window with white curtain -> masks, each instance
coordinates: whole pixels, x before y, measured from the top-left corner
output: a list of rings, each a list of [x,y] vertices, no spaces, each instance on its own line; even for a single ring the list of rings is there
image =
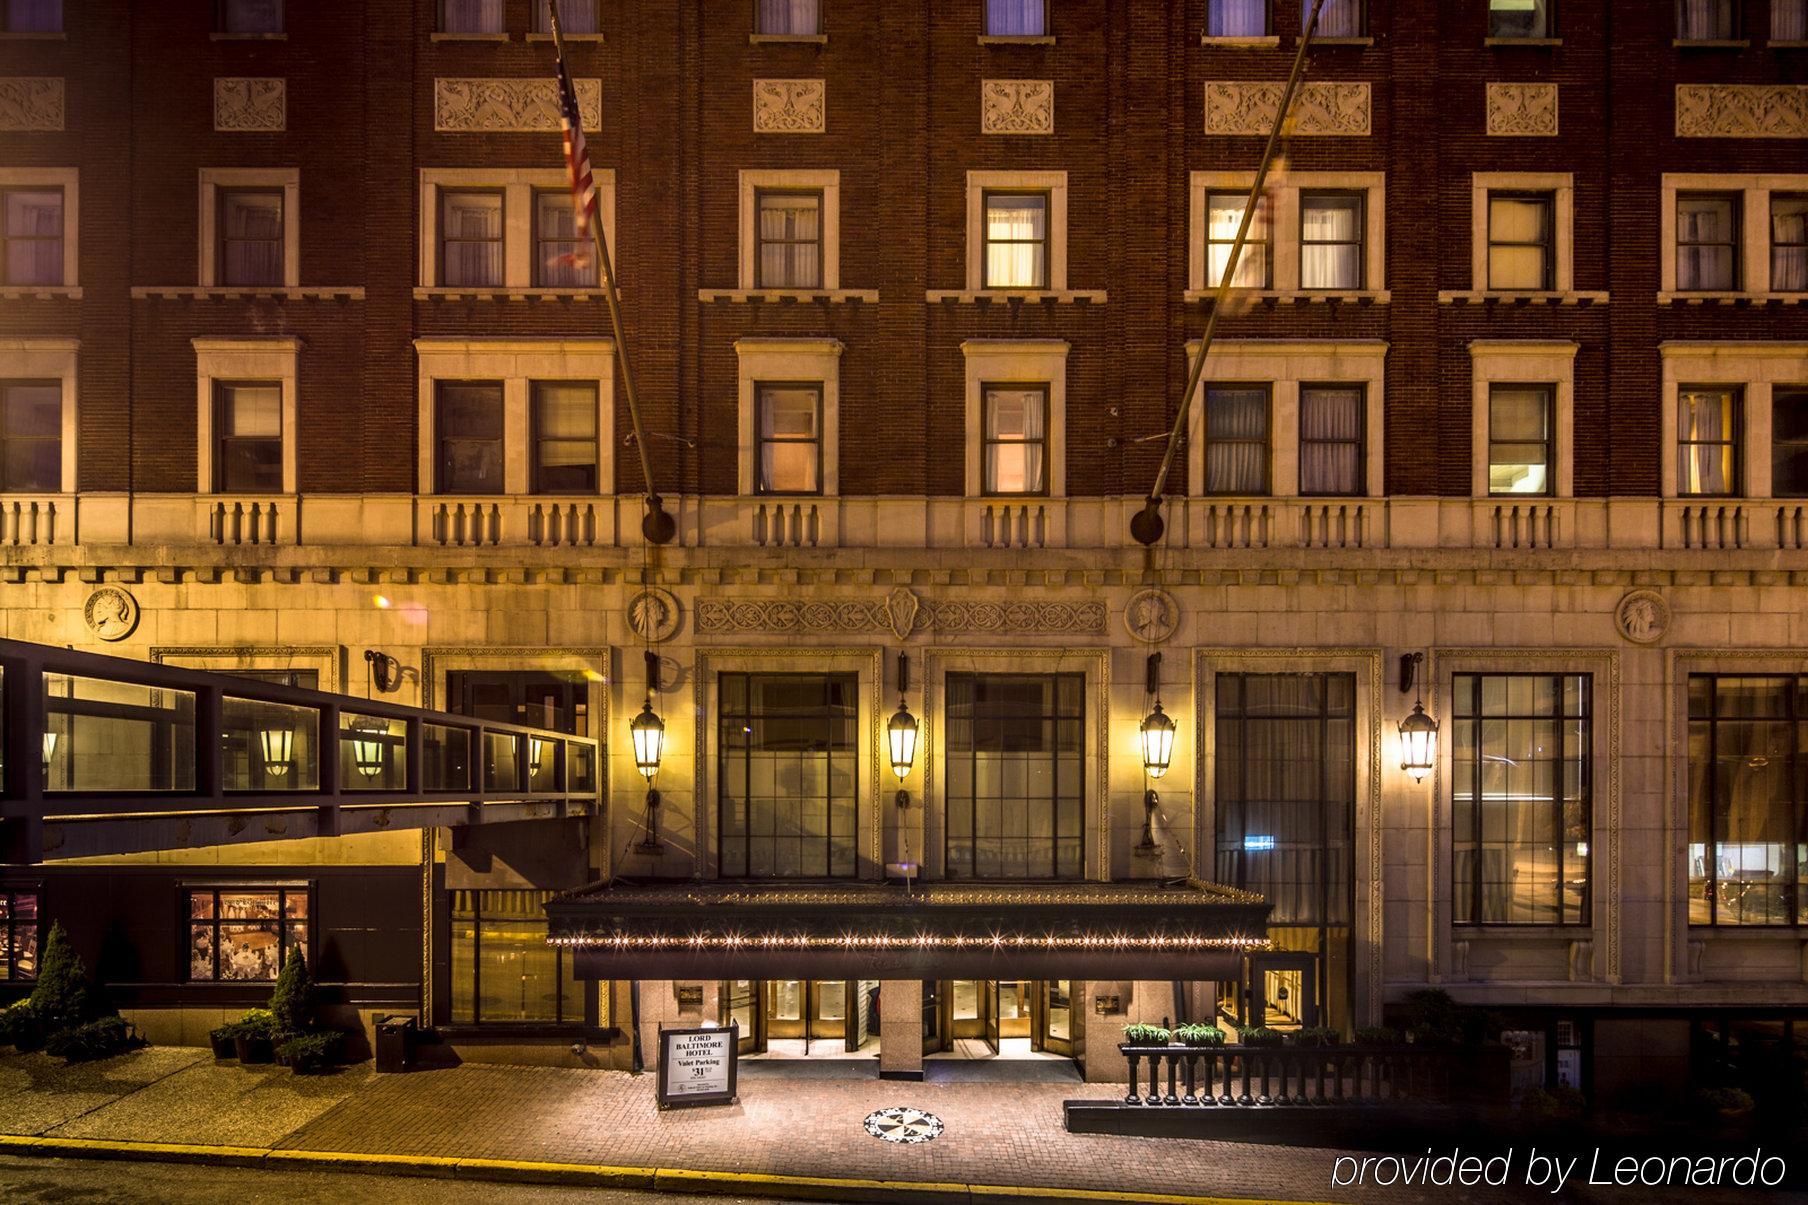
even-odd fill
[[[1551,0],[1489,0],[1489,19],[1488,36],[1495,38],[1549,38],[1552,32]]]
[[[599,0],[558,0],[558,10],[561,32],[565,34],[582,35],[594,35],[600,32],[599,13]],[[533,31],[539,33],[550,34],[552,30],[549,6],[542,0],[533,0],[531,7],[534,13]]]
[[[1740,429],[1742,394],[1738,388],[1685,386],[1679,389],[1677,423],[1678,471],[1677,491],[1680,496],[1724,496],[1736,494],[1740,487]]]
[[[1208,0],[1206,35],[1210,37],[1262,37],[1268,35],[1268,0]]]
[[[220,188],[216,198],[216,221],[218,242],[216,266],[216,283],[223,286],[281,286],[284,282],[284,225],[283,190],[277,189]]]
[[[1790,41],[1796,42],[1808,41],[1808,0],[1772,0],[1770,39],[1772,43]]]
[[[533,283],[536,287],[559,288],[596,287],[599,278],[598,265],[591,237],[578,238],[576,227],[576,213],[569,189],[534,189],[534,270]]]
[[[756,287],[764,289],[818,289],[822,287],[822,223],[823,195],[821,190],[761,190],[756,193],[755,231],[757,242],[755,261]]]
[[[563,381],[538,381],[530,383],[532,455],[530,488],[537,494],[591,494],[598,490],[598,390],[595,382]]]
[[[1771,199],[1771,290],[1775,292],[1808,292],[1808,194],[1772,194]]]
[[[1301,233],[1300,264],[1301,285],[1302,289],[1357,290],[1363,289],[1365,213],[1364,194],[1355,192],[1322,192],[1302,191],[1300,195]]]
[[[499,191],[451,189],[441,189],[439,284],[449,287],[500,287],[504,282],[504,251],[503,194]]]
[[[822,387],[820,383],[786,384],[761,384],[755,386],[756,423],[755,490],[762,494],[817,494],[822,492]]]
[[[26,186],[0,189],[0,206],[3,210],[3,222],[0,226],[0,284],[58,286],[64,285],[65,250],[64,243],[64,190],[57,187]]]
[[[282,0],[221,0],[218,17],[220,32],[234,34],[264,34],[281,33],[284,29]]]
[[[1488,482],[1490,495],[1547,495],[1553,491],[1554,389],[1547,385],[1495,385],[1490,389],[1488,424]]]
[[[0,491],[58,492],[63,489],[62,470],[63,399],[61,382],[54,380],[0,380]]]
[[[987,495],[1047,494],[1047,423],[1049,388],[1045,385],[987,385],[983,391],[982,462],[983,490]]]
[[[440,32],[459,34],[504,34],[506,30],[503,0],[440,0]],[[561,20],[565,15],[562,8]],[[536,0],[536,7],[542,7]]]
[[[1049,194],[1043,193],[988,192],[983,197],[984,276],[983,288],[1044,289],[1048,287]]]
[[[1202,418],[1205,444],[1205,493],[1225,495],[1261,495],[1269,492],[1270,437],[1270,388],[1266,385],[1225,385],[1207,386]]]
[[[1364,470],[1365,388],[1359,385],[1301,385],[1299,397],[1299,486],[1302,496],[1357,496],[1365,492]]]
[[[764,35],[801,37],[821,34],[820,13],[820,0],[757,0],[755,33]]]
[[[1731,40],[1738,36],[1738,6],[1735,0],[1676,0],[1677,40],[1700,41]]]
[[[15,33],[52,33],[62,31],[62,0],[7,0],[0,11],[1,31]]]
[[[986,35],[1000,37],[1047,36],[1046,0],[986,0]]]
[[[1366,0],[1324,0],[1319,16],[1314,36],[1325,38],[1356,38],[1366,35]],[[1302,29],[1311,12],[1312,0],[1302,0]]]
[[[1581,674],[1456,674],[1453,680],[1452,824],[1453,920],[1456,924],[1582,925],[1590,920],[1591,732],[1591,675]]]
[[[1546,291],[1553,288],[1554,248],[1554,199],[1551,193],[1518,193],[1490,192],[1488,196],[1488,289],[1496,290]]]
[[[1742,199],[1738,193],[1695,194],[1677,195],[1675,221],[1676,259],[1676,286],[1679,291],[1737,291],[1740,286],[1740,227],[1742,219]]]
[[[1231,259],[1231,254],[1248,200],[1247,192],[1210,192],[1206,198],[1206,226],[1207,288],[1216,288],[1222,281]],[[1265,198],[1258,203],[1232,281],[1232,287],[1262,289],[1269,288],[1270,250],[1268,232],[1268,203]]]

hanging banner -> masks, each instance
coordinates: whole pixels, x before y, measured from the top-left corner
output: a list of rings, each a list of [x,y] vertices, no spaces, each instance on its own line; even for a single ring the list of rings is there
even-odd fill
[[[657,1085],[657,1102],[660,1109],[732,1104],[736,1099],[738,1064],[738,1024],[732,1023],[726,1028],[662,1030]]]

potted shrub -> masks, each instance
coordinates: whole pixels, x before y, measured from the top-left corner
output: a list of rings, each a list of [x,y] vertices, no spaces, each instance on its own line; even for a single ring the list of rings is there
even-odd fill
[[[29,1053],[42,1047],[44,1039],[42,1023],[28,1000],[22,1000],[0,1011],[0,1045],[10,1045],[22,1053]]]
[[[1259,1047],[1264,1048],[1281,1046],[1286,1038],[1282,1031],[1264,1026],[1244,1030],[1241,1035],[1242,1044],[1249,1047]]]
[[[1354,1033],[1354,1043],[1359,1046],[1389,1046],[1401,1044],[1401,1036],[1398,1030],[1385,1026],[1358,1027]]]
[[[61,1030],[50,1036],[45,1045],[46,1053],[63,1058],[70,1064],[93,1061],[113,1057],[139,1044],[132,1026],[120,1016],[111,1015],[77,1026]]]
[[[313,1020],[316,989],[310,974],[303,948],[299,944],[289,952],[275,983],[269,1007],[274,1032],[280,1043],[307,1033]]]
[[[243,1064],[268,1064],[274,1061],[275,1035],[275,1024],[273,1014],[268,1009],[251,1009],[233,1026],[235,1047],[238,1060]]]
[[[1124,1045],[1131,1047],[1154,1046],[1164,1046],[1169,1045],[1172,1035],[1169,1029],[1160,1026],[1144,1024],[1131,1024],[1123,1026]]]
[[[229,1022],[211,1030],[209,1034],[211,1050],[216,1061],[228,1061],[237,1059],[236,1039],[238,1022]]]
[[[335,1031],[320,1031],[291,1037],[277,1048],[277,1055],[299,1075],[315,1075],[322,1074],[337,1063],[343,1035]]]
[[[1173,1031],[1173,1038],[1183,1045],[1196,1048],[1221,1046],[1225,1044],[1226,1034],[1221,1028],[1201,1023],[1181,1025]]]
[[[1323,1026],[1313,1026],[1300,1028],[1291,1035],[1291,1044],[1297,1047],[1310,1048],[1322,1048],[1340,1045],[1340,1035],[1336,1029]]]

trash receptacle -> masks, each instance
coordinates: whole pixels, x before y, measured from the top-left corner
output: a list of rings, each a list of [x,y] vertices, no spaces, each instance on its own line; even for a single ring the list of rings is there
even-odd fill
[[[412,1069],[415,1059],[415,1050],[418,1031],[416,1019],[413,1015],[382,1015],[375,1020],[376,1036],[375,1062],[377,1072],[404,1072]]]

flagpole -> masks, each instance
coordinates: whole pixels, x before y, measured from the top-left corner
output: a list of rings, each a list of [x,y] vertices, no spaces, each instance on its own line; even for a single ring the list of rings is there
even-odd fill
[[[590,223],[614,339],[625,394],[646,489],[647,514],[643,518],[642,531],[649,543],[662,545],[670,543],[676,534],[676,521],[664,510],[662,500],[655,488],[624,332],[616,280],[599,206],[595,221]],[[557,11],[557,0],[547,0],[556,56],[564,71],[562,32]],[[573,120],[581,134],[581,113],[574,111]]]

